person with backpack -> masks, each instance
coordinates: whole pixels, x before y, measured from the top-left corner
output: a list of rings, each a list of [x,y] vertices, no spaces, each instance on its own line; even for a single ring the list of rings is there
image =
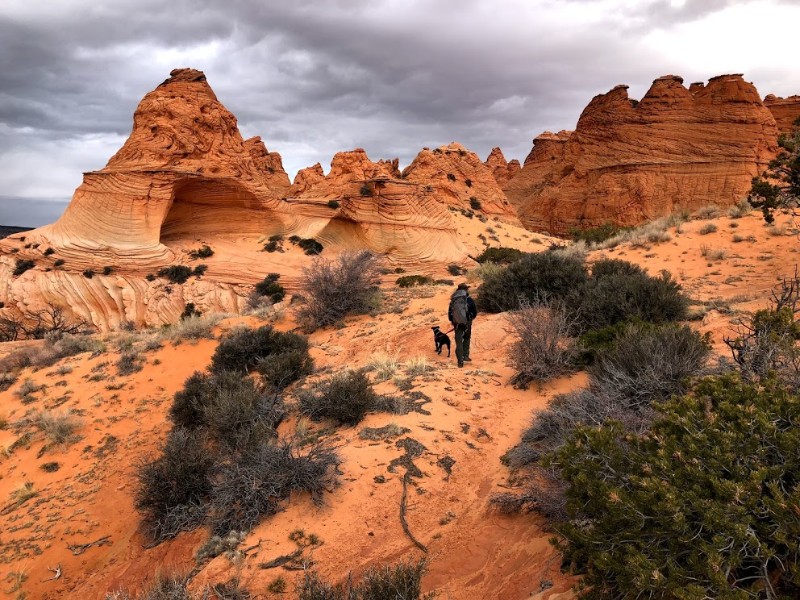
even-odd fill
[[[463,367],[465,361],[471,361],[470,355],[471,325],[472,321],[477,315],[477,308],[474,301],[468,294],[469,285],[461,282],[457,287],[456,291],[452,294],[448,310],[448,318],[454,329],[456,348],[455,352],[459,367]]]

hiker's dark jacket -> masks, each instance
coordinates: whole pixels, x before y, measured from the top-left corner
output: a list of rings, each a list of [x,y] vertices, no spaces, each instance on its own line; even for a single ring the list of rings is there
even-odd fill
[[[466,290],[456,290],[451,297],[451,298],[448,310],[448,319],[452,325],[453,321],[453,301],[458,297],[463,296],[467,296],[467,317],[470,322],[477,316],[477,308],[475,302],[468,294]]]

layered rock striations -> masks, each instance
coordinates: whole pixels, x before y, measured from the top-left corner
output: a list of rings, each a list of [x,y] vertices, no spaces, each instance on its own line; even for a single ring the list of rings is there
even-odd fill
[[[269,228],[270,223],[279,224],[280,199],[291,186],[278,154],[268,152],[260,138],[243,139],[238,129],[236,118],[219,102],[202,72],[191,69],[175,69],[167,80],[145,96],[135,111],[133,128],[130,137],[103,169],[85,174],[83,183],[76,191],[66,213],[51,227],[44,231],[52,245],[68,255],[90,252],[105,254],[109,259],[143,261],[168,259],[171,253],[161,241],[182,235],[218,232],[225,227],[237,231]]]
[[[800,95],[795,95],[785,98],[778,97],[769,93],[764,99],[764,104],[774,116],[778,129],[780,133],[789,133],[800,126],[799,118],[800,120]]]
[[[376,252],[390,254],[393,262],[407,264],[423,261],[449,262],[463,262],[466,252],[458,239],[455,223],[446,204],[441,201],[435,186],[408,181],[399,177],[396,160],[372,162],[362,148],[351,151],[337,153],[332,160],[330,172],[325,177],[319,165],[300,171],[293,185],[291,202],[303,216],[295,233],[304,237],[313,237],[326,246],[339,247],[365,247]]]
[[[753,85],[744,81],[741,75],[723,75],[711,79],[707,85],[694,84],[688,90],[680,77],[670,75],[656,79],[640,102],[629,99],[626,86],[617,86],[606,94],[596,96],[584,110],[573,133],[538,137],[520,173],[505,186],[508,197],[517,208],[521,220],[529,228],[564,234],[572,228],[597,226],[608,222],[629,225],[684,209],[694,209],[707,204],[732,204],[744,197],[749,189],[752,177],[763,170],[776,151],[777,128],[771,113],[764,105]]]
[[[432,150],[423,149],[403,171],[402,176],[405,181],[430,187],[439,202],[460,209],[470,209],[480,205],[479,210],[486,214],[500,217],[511,222],[518,222],[515,212],[492,173],[491,169],[485,165],[475,153],[455,142]]]

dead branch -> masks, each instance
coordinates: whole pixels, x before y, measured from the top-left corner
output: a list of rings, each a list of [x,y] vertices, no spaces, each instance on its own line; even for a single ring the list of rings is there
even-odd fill
[[[111,545],[112,543],[110,540],[110,535],[106,535],[92,542],[85,544],[79,544],[67,545],[67,547],[75,557],[82,554],[91,547],[96,546]]]
[[[407,472],[402,479],[403,488],[402,486],[402,493],[400,505],[400,519],[403,530],[412,542],[422,551],[427,554],[428,552],[427,547],[417,540],[410,531],[406,518],[407,492],[407,483],[409,476]]]

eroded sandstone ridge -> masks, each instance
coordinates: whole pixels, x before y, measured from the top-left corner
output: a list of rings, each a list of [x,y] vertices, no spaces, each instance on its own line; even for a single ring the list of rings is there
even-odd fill
[[[127,322],[155,325],[177,321],[186,303],[193,302],[199,311],[240,311],[253,284],[270,272],[282,273],[283,283],[291,290],[309,259],[296,244],[284,243],[273,253],[264,251],[267,240],[313,238],[325,247],[327,255],[350,249],[367,249],[387,255],[389,262],[435,272],[452,263],[468,264],[467,250],[458,238],[451,205],[469,208],[471,193],[486,199],[484,212],[514,215],[489,171],[474,154],[457,147],[458,158],[420,161],[409,178],[400,173],[398,159],[371,162],[362,149],[336,154],[327,177],[319,164],[300,172],[291,186],[278,153],[268,151],[259,137],[243,140],[234,115],[218,100],[201,70],[175,69],[169,78],[144,97],[135,111],[131,135],[103,169],[87,173],[63,216],[54,224],[0,241],[0,300],[4,313],[31,314],[54,304],[103,329]],[[204,258],[202,270],[177,286],[158,272],[167,267],[199,265],[192,253],[207,244],[214,253]],[[18,261],[30,261],[33,266],[15,274]],[[456,183],[445,179],[445,171],[459,174]],[[425,179],[438,172],[442,183]],[[471,176],[475,189],[468,193]]]
[[[688,90],[680,77],[669,75],[655,80],[640,102],[628,98],[627,86],[622,85],[595,97],[584,110],[573,133],[545,134],[535,140],[534,147],[521,171],[505,187],[508,197],[517,208],[521,221],[530,228],[564,234],[574,227],[597,226],[607,222],[629,225],[684,209],[694,209],[707,204],[731,204],[743,199],[750,187],[752,177],[761,172],[776,151],[777,128],[771,113],[763,104],[755,88],[739,75],[724,75],[712,78],[707,85],[693,84]]]
[[[764,99],[764,105],[770,110],[774,117],[780,133],[788,133],[798,126],[795,124],[800,117],[800,95],[794,95],[784,98],[769,94]]]
[[[520,162],[516,159],[507,162],[502,150],[498,147],[494,147],[491,151],[484,164],[489,168],[498,184],[502,187],[513,177],[518,173],[521,168]]]

